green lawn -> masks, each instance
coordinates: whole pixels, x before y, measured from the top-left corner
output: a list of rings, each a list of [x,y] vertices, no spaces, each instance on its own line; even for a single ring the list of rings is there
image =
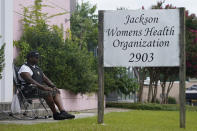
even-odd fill
[[[15,125],[11,124],[7,125],[3,124],[0,124],[0,131],[197,131],[197,112],[187,112],[186,115],[186,129],[180,129],[179,126],[179,112],[177,111],[150,111],[132,110],[134,111],[126,112],[118,112],[110,113],[105,115],[104,123],[106,124],[102,125],[98,125],[97,122],[97,118],[95,117],[88,118],[82,119],[70,120],[60,121],[56,123],[34,124],[36,125]]]

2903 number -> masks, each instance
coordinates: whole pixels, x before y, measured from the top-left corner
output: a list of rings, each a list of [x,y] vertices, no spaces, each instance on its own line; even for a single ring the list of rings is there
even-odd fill
[[[146,53],[140,54],[142,53],[138,53],[134,54],[136,53],[131,53],[130,55],[131,57],[129,61],[130,62],[140,62],[138,61],[147,62],[152,62],[154,59],[154,53]]]

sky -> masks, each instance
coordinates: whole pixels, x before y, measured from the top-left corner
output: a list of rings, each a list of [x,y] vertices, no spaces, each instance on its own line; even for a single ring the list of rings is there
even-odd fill
[[[145,9],[150,9],[151,5],[155,5],[158,1],[164,1],[164,0],[78,0],[79,4],[81,1],[85,2],[89,1],[92,5],[96,4],[98,8],[98,10],[115,10],[120,7],[125,7],[125,8],[133,10],[142,9],[142,7],[143,5]],[[187,11],[188,10],[189,10],[189,14],[193,13],[197,15],[197,0],[165,0],[165,2],[164,5],[168,4],[172,4],[173,6],[180,7],[185,7]]]

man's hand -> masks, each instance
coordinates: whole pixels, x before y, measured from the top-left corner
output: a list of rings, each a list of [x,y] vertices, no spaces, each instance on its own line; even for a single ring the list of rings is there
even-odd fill
[[[60,90],[56,87],[51,88],[56,91],[60,94]]]

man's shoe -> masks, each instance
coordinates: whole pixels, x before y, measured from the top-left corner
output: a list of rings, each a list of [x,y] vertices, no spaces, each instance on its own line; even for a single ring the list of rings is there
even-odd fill
[[[65,111],[61,111],[60,114],[62,117],[65,117],[65,119],[74,119],[76,117],[74,115],[70,114]]]
[[[63,116],[59,114],[61,113],[56,112],[58,113],[53,114],[53,119],[56,120],[62,120],[67,119]]]

